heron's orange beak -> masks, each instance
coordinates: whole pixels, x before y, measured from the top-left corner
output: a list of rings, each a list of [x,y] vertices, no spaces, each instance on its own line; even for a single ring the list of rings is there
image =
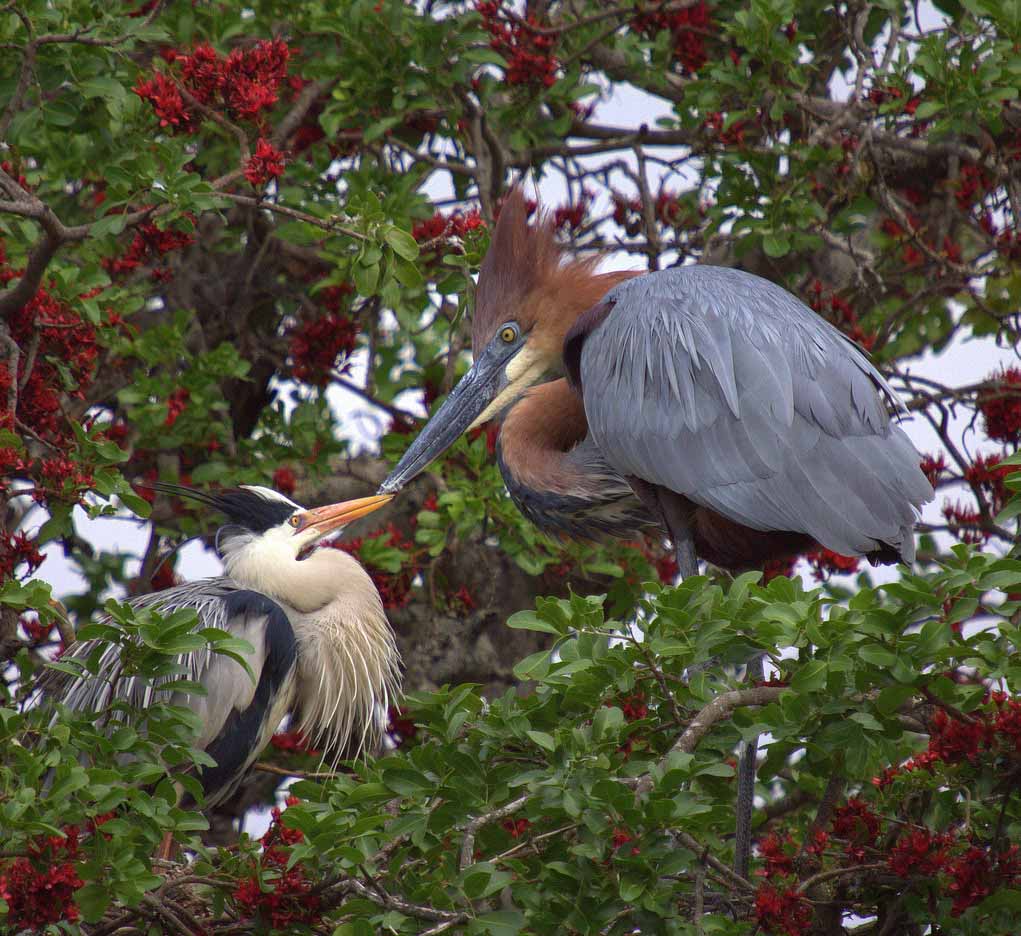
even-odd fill
[[[295,532],[307,533],[314,531],[318,539],[329,533],[373,512],[393,499],[394,495],[384,494],[351,500],[308,510],[297,515],[299,522],[295,527]]]

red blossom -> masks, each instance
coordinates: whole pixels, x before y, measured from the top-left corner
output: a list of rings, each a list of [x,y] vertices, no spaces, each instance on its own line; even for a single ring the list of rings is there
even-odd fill
[[[413,562],[403,566],[399,572],[391,573],[376,569],[369,562],[367,569],[377,589],[386,608],[404,608],[410,601],[414,578],[420,569]],[[415,546],[405,539],[392,522],[385,527],[363,537],[357,537],[342,541],[332,541],[328,546],[339,549],[358,557],[364,540],[376,540],[385,539],[385,545],[411,554]]]
[[[854,861],[863,861],[865,857],[865,848],[874,846],[881,829],[880,819],[860,797],[851,797],[845,806],[836,808],[833,813],[832,828],[834,835],[847,841],[846,853]]]
[[[324,388],[332,378],[332,373],[339,361],[346,361],[355,350],[358,332],[355,322],[343,314],[333,313],[297,326],[291,332],[289,353],[293,375],[295,379]]]
[[[648,709],[644,693],[640,692],[635,693],[620,698],[618,702],[626,721],[630,722],[642,719],[648,717]]]
[[[311,747],[309,738],[300,730],[285,732],[278,732],[271,737],[270,742],[275,749],[285,753],[315,755],[319,754],[319,751]]]
[[[464,214],[457,212],[445,217],[441,212],[435,213],[430,219],[415,224],[412,229],[412,236],[419,243],[424,243],[450,237],[464,237],[470,232],[487,226],[476,208]]]
[[[46,558],[38,549],[36,541],[29,538],[24,532],[15,532],[0,536],[0,581],[13,578],[16,569],[23,564],[27,566],[23,574],[30,577]]]
[[[272,822],[261,840],[263,851],[259,858],[262,874],[258,875],[253,867],[253,876],[242,881],[234,891],[233,896],[242,914],[251,919],[257,919],[279,929],[291,929],[297,925],[307,926],[318,920],[321,901],[300,863],[287,870],[289,855],[285,848],[304,841],[304,835],[300,830],[287,827],[281,821],[282,811],[278,806],[271,810]],[[299,801],[292,797],[287,802],[288,807]],[[260,875],[267,890],[259,885]]]
[[[889,867],[895,873],[902,877],[913,875],[931,876],[942,870],[948,859],[948,850],[954,841],[950,834],[933,835],[928,829],[912,829],[900,838],[891,851],[888,860]]]
[[[55,835],[33,840],[28,846],[29,856],[16,859],[5,867],[0,865],[0,897],[8,903],[6,923],[13,933],[27,928],[37,932],[60,921],[76,922],[80,911],[74,901],[74,892],[85,883],[79,878],[73,859],[79,856],[79,829],[75,826],[67,826],[62,837]]]
[[[708,5],[702,0],[697,3],[678,10],[655,9],[651,12],[641,12],[632,20],[631,27],[651,38],[661,31],[670,31],[674,55],[686,73],[695,73],[704,66],[709,59],[705,46],[705,36],[714,27]]]
[[[860,563],[860,557],[845,556],[825,548],[821,548],[806,553],[805,557],[814,570],[813,574],[817,581],[824,581],[834,574],[852,574],[858,570]]]
[[[758,842],[758,851],[765,863],[765,867],[762,873],[767,877],[792,874],[794,870],[793,860],[796,854],[796,848],[790,834],[781,835],[773,831]]]
[[[942,513],[954,535],[963,543],[979,543],[989,538],[990,532],[982,528],[982,519],[978,510],[973,507],[963,505],[959,502],[953,503],[948,500],[943,503]]]
[[[558,38],[554,32],[544,29],[532,13],[525,19],[508,17],[503,8],[503,0],[481,0],[474,5],[482,19],[483,27],[491,34],[490,46],[506,60],[505,75],[507,84],[512,86],[551,87],[556,83],[559,63],[554,54]]]
[[[807,931],[812,919],[812,911],[804,897],[792,886],[782,890],[770,884],[763,884],[756,893],[755,912],[758,925],[768,933],[781,933],[790,936],[800,936]]]
[[[531,824],[529,820],[525,818],[515,820],[513,819],[506,819],[502,824],[503,828],[508,831],[512,839],[517,839],[526,833]]]
[[[274,471],[272,478],[272,484],[275,489],[288,496],[293,495],[296,487],[296,477],[294,471],[290,468],[286,466],[282,466]]]
[[[272,179],[278,178],[283,175],[285,166],[284,155],[267,140],[260,138],[257,143],[255,153],[245,164],[244,173],[246,179],[256,188],[266,184]]]
[[[167,429],[173,427],[182,413],[187,409],[187,405],[190,398],[190,393],[188,389],[184,387],[180,387],[171,392],[167,399],[167,414],[164,421],[164,425]]]
[[[798,560],[796,556],[782,559],[774,559],[768,560],[762,565],[763,577],[763,584],[766,584],[773,579],[782,576],[790,577],[793,573]]]
[[[920,466],[921,471],[925,474],[931,485],[935,488],[938,482],[940,475],[945,471],[947,467],[944,454],[941,452],[935,456],[927,454],[923,456]]]
[[[161,127],[169,127],[173,130],[190,133],[195,131],[198,122],[197,117],[189,110],[175,81],[161,72],[156,72],[148,81],[140,78],[132,90],[141,98],[149,102],[159,120]]]
[[[978,394],[977,405],[983,416],[986,434],[990,439],[1012,444],[1021,443],[1021,368],[1010,367],[993,374],[988,378],[989,386]]]
[[[399,735],[401,742],[414,739],[417,734],[418,729],[412,718],[408,717],[408,709],[404,706],[399,707],[391,706],[388,712],[388,718],[387,733],[391,735]]]

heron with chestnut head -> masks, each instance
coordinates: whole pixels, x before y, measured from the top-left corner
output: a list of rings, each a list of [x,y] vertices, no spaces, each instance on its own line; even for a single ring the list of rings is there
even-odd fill
[[[697,575],[700,558],[728,570],[752,568],[820,545],[844,555],[866,555],[873,563],[912,562],[915,552],[913,530],[920,506],[934,497],[915,448],[890,414],[901,406],[889,384],[852,341],[777,284],[739,270],[698,264],[642,274],[633,272],[596,273],[597,260],[565,257],[548,216],[530,225],[524,197],[513,190],[502,208],[479,274],[472,330],[473,364],[379,488],[395,494],[466,432],[492,419],[499,420],[498,461],[510,496],[525,516],[547,532],[590,538],[605,534],[630,538],[642,530],[660,528],[673,543],[681,576]],[[747,867],[747,829],[739,831],[738,868]],[[745,807],[750,817],[751,791],[744,789]]]
[[[211,492],[154,482],[158,490],[193,499],[225,515],[229,522],[217,531],[215,543],[225,574],[184,584],[131,600],[131,604],[167,613],[190,608],[198,617],[197,629],[216,627],[248,642],[253,649],[246,659],[251,673],[233,658],[204,649],[179,655],[177,662],[189,679],[204,686],[205,695],[160,689],[160,682],[178,679],[178,674],[151,681],[131,676],[120,678],[120,646],[110,644],[101,654],[95,678],[49,670],[39,685],[45,695],[79,712],[99,712],[119,701],[141,709],[158,701],[185,706],[198,716],[202,726],[195,744],[216,762],[199,773],[207,808],[223,801],[238,787],[286,714],[298,712],[298,726],[314,747],[330,751],[365,750],[377,744],[385,728],[387,708],[399,690],[400,656],[378,592],[367,572],[345,551],[316,547],[329,535],[386,504],[392,497],[379,495],[307,510],[273,489],[254,486]],[[97,647],[94,640],[73,644],[62,658],[86,661]]]

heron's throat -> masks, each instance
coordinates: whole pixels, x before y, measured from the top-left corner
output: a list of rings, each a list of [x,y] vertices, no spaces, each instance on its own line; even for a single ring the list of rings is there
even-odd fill
[[[556,372],[560,363],[557,355],[544,348],[526,344],[508,363],[505,369],[506,384],[470,426],[469,430],[484,424],[497,416],[520,399],[529,388],[541,383],[552,373]]]

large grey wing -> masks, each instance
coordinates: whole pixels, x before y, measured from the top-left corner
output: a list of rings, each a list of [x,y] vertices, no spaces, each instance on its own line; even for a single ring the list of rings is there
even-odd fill
[[[696,265],[649,274],[619,285],[605,297],[613,308],[584,340],[578,364],[590,434],[616,471],[666,487],[753,529],[803,532],[837,552],[860,555],[891,544],[909,561],[913,556],[913,528],[917,507],[933,497],[912,443],[888,415],[885,402],[897,402],[892,389],[858,349],[840,333],[779,286],[742,271]]]
[[[182,654],[176,659],[189,678],[205,686],[205,696],[160,688],[176,676],[149,681],[133,677],[120,677],[120,647],[108,645],[99,660],[99,676],[78,678],[52,672],[39,684],[43,693],[77,711],[100,712],[116,700],[144,709],[157,700],[187,707],[197,715],[204,726],[195,744],[217,760],[217,768],[208,768],[201,777],[208,794],[216,789],[224,776],[235,774],[259,752],[291,703],[297,643],[290,622],[281,607],[263,594],[240,588],[228,579],[220,578],[199,581],[142,597],[131,603],[139,607],[154,607],[166,613],[185,608],[196,610],[200,627],[217,627],[249,642],[254,651],[246,658],[254,677],[232,658],[204,650]],[[97,641],[85,641],[72,646],[64,658],[85,660],[97,649]]]

